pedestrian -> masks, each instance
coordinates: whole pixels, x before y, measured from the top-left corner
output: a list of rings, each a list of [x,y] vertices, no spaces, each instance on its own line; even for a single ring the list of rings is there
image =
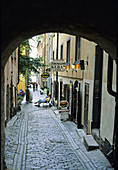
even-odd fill
[[[40,89],[40,94],[43,95],[44,93],[42,89]]]
[[[29,102],[32,103],[33,95],[30,89],[29,91]]]
[[[47,97],[49,94],[49,88],[47,88]]]
[[[45,86],[44,91],[45,96],[47,93],[47,88]]]
[[[50,95],[46,96],[44,99],[40,99],[36,102],[34,102],[35,104],[38,103],[38,105],[34,105],[40,107],[41,102],[42,103],[46,103],[50,101]]]
[[[36,90],[38,90],[38,84],[36,82]]]
[[[33,91],[35,91],[35,83],[33,83]]]
[[[28,88],[28,87],[27,85],[26,94],[26,102],[29,102],[29,98],[30,92]]]
[[[20,91],[20,95],[24,96],[24,92],[21,88]]]

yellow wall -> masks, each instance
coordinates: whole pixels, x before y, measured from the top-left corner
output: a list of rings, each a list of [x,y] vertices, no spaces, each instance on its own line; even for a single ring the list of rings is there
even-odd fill
[[[18,90],[18,95],[20,93],[20,89],[22,89],[25,93],[25,77],[22,75],[20,75],[20,79],[17,90]]]

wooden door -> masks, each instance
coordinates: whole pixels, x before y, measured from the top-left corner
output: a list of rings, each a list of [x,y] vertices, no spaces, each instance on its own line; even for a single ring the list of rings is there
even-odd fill
[[[88,113],[89,99],[89,84],[87,83],[85,83],[85,95],[84,108],[84,129],[87,135],[88,129]]]

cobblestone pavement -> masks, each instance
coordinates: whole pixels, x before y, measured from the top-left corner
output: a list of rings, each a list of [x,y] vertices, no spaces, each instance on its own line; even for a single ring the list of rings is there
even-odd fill
[[[69,169],[72,170],[82,170],[87,169],[89,170],[94,169],[103,170],[112,169],[111,165],[101,152],[99,149],[92,151],[87,151],[79,137],[76,130],[76,124],[70,121],[66,121],[64,122],[60,121],[53,111],[53,107],[51,108],[35,107],[33,103],[27,104],[24,99],[21,107],[22,107],[21,111],[17,113],[17,120],[13,123],[9,123],[5,130],[6,134],[5,153],[5,157],[8,170],[36,170],[57,170]],[[33,102],[38,100],[39,92],[33,92]]]

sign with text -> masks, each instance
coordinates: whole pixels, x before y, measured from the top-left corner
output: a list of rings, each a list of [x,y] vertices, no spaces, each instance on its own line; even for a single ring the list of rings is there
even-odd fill
[[[43,78],[48,78],[49,77],[49,73],[45,72],[40,76]]]
[[[53,60],[51,63],[51,68],[52,70],[57,72],[59,71],[62,72],[60,71],[65,71],[66,66],[66,62],[65,64],[64,60]]]

